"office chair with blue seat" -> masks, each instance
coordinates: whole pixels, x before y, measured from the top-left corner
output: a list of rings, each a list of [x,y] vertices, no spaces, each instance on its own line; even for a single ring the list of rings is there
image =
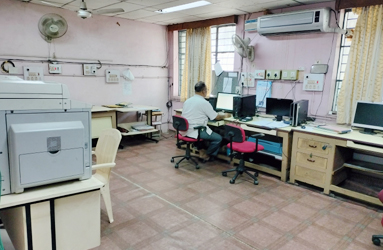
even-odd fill
[[[175,156],[174,155],[171,159],[172,164],[173,163],[175,158],[183,157],[175,164],[175,168],[178,168],[180,163],[184,160],[191,160],[194,164],[196,168],[196,169],[200,169],[198,163],[192,157],[196,158],[198,156],[193,156],[189,153],[191,153],[191,146],[195,143],[199,143],[203,141],[199,136],[201,130],[207,128],[204,126],[197,126],[192,128],[199,130],[198,131],[198,138],[196,139],[181,135],[179,131],[187,131],[189,128],[189,124],[186,118],[182,117],[183,116],[174,115],[173,118],[173,126],[176,130],[177,146],[179,149],[182,145],[186,144],[186,150],[185,155]]]
[[[264,149],[264,147],[258,144],[258,137],[264,136],[264,134],[254,134],[249,137],[255,138],[255,142],[248,141],[246,140],[245,131],[241,127],[234,125],[229,124],[225,126],[225,138],[230,140],[226,147],[230,149],[230,156],[231,160],[236,157],[238,157],[240,161],[237,167],[226,171],[222,171],[222,176],[227,176],[227,172],[236,172],[234,177],[230,181],[231,184],[234,184],[237,177],[240,174],[246,173],[248,175],[254,180],[254,184],[258,186],[258,178],[257,180],[258,173],[256,170],[249,168],[245,167],[244,162],[244,154],[255,153]],[[249,170],[254,171],[254,175],[250,173]]]

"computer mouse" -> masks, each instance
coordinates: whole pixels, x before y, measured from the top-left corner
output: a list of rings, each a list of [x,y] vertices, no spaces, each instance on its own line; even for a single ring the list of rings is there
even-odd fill
[[[303,125],[300,127],[303,129],[307,128]]]

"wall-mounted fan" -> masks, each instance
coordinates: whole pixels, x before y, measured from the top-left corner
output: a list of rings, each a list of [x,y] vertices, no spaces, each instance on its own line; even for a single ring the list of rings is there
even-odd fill
[[[232,41],[235,48],[235,50],[240,56],[244,58],[248,58],[251,61],[255,60],[254,59],[254,46],[249,45],[250,43],[250,38],[241,39],[238,35],[233,35],[232,37]]]
[[[61,16],[57,14],[51,13],[49,13],[44,15],[39,19],[38,26],[40,32],[44,38],[47,42],[51,42],[53,38],[54,39],[61,37],[67,32],[68,26],[66,20]]]
[[[84,19],[88,18],[92,16],[92,14],[110,14],[124,12],[124,9],[120,8],[108,9],[104,9],[92,11],[89,11],[86,6],[86,4],[84,0],[82,0],[80,4],[80,8],[77,12],[77,15],[82,18]]]

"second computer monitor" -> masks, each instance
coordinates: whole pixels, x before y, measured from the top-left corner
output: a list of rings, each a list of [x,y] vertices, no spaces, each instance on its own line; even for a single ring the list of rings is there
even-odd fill
[[[232,112],[233,110],[233,97],[236,96],[240,96],[237,94],[231,93],[227,93],[219,92],[217,96],[216,109],[216,111],[223,111]]]
[[[266,114],[273,115],[275,115],[277,121],[281,121],[283,116],[290,116],[290,107],[292,102],[293,104],[293,100],[289,99],[270,98],[266,98]]]
[[[247,117],[251,117],[255,116],[256,112],[256,95],[243,95],[242,98],[242,116]]]

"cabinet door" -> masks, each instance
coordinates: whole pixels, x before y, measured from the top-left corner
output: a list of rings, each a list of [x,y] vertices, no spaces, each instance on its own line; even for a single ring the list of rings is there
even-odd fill
[[[100,190],[96,191],[88,192],[76,195],[66,197],[55,200],[55,213],[56,235],[57,250],[81,250],[94,248],[100,245]]]

